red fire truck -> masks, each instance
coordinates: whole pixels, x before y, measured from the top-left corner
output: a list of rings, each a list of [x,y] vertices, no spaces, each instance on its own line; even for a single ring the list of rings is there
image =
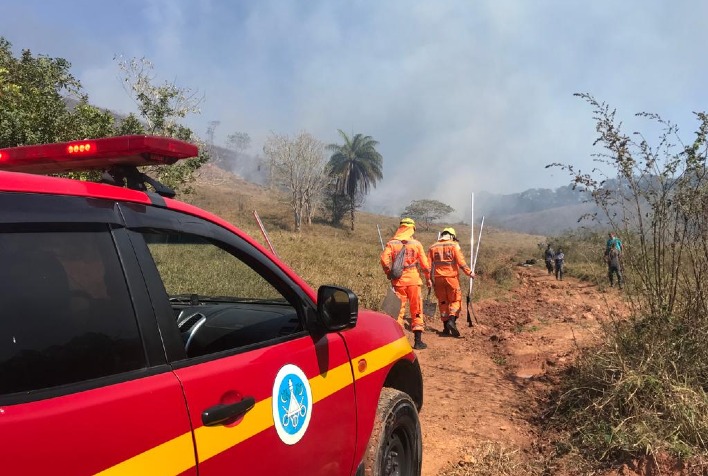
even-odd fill
[[[419,363],[398,323],[386,315],[359,308],[356,294],[346,288],[322,285],[316,292],[270,251],[226,220],[173,198],[174,192],[144,172],[144,165],[167,164],[198,155],[197,146],[173,139],[149,136],[126,136],[0,149],[0,302],[4,308],[0,320],[0,448],[3,474],[141,475],[145,474],[419,475],[423,451],[418,413],[424,399]],[[97,183],[50,175],[78,171],[102,171]]]

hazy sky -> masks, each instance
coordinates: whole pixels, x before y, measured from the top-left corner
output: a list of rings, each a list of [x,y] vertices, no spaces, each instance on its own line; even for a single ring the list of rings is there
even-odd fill
[[[384,178],[367,199],[368,206],[398,212],[414,199],[434,198],[461,210],[468,208],[470,192],[516,193],[531,188],[556,188],[570,183],[563,171],[544,169],[551,162],[570,163],[589,171],[595,131],[591,107],[572,94],[585,91],[615,108],[629,130],[643,129],[646,123],[633,117],[639,111],[655,112],[678,124],[689,141],[696,125],[692,112],[707,110],[708,62],[704,53],[708,38],[708,2],[697,0],[435,0],[425,1],[403,0],[113,0],[1,0],[1,32],[18,52],[22,49],[71,61],[73,74],[80,79],[93,104],[128,114],[136,108],[121,86],[115,56],[146,57],[154,63],[157,76],[203,94],[202,113],[186,123],[204,137],[209,122],[219,120],[215,141],[222,144],[231,132],[247,132],[252,138],[251,154],[261,153],[263,142],[270,132],[293,135],[305,130],[327,143],[339,141],[337,129],[373,136],[384,158]]]

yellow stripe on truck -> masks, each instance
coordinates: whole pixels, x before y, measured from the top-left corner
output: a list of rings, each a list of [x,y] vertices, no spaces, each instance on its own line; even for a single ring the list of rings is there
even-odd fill
[[[218,426],[209,427],[203,426],[194,430],[197,447],[197,453],[200,461],[204,461],[221,453],[249,438],[273,426],[272,407],[272,398],[269,397],[256,403],[252,409],[245,415],[240,423],[234,427]]]
[[[411,348],[406,337],[404,336],[398,340],[369,352],[358,357],[329,371],[322,375],[317,375],[309,380],[312,389],[313,399],[313,404],[344,388],[350,384],[351,374],[351,368],[354,368],[354,379],[355,381],[379,370],[407,355],[411,352]],[[363,359],[367,361],[367,368],[363,371],[359,371],[357,363]]]
[[[168,474],[179,474],[194,466],[194,457],[193,442],[191,433],[186,433],[120,463],[97,474],[102,476],[109,475]]]
[[[358,380],[383,368],[409,354],[411,349],[407,339],[404,335],[398,340],[369,352],[309,380],[312,390],[313,404],[324,399],[349,385],[352,377],[351,369],[354,368],[354,380]],[[193,442],[191,433],[186,433],[120,463],[99,473],[102,476],[131,476],[137,474],[179,474],[195,466],[193,456]],[[272,398],[268,397],[256,403],[238,425],[231,427],[221,426],[209,427],[203,426],[194,430],[198,454],[200,461],[205,461],[268,429],[273,426]],[[362,372],[358,370],[358,362],[364,359],[368,364]]]
[[[351,361],[352,365],[355,370],[355,381],[379,370],[402,358],[411,352],[411,348],[407,338],[404,336],[393,342],[362,355],[356,358]],[[357,363],[363,359],[367,361],[367,365],[365,370],[360,372],[357,368]]]

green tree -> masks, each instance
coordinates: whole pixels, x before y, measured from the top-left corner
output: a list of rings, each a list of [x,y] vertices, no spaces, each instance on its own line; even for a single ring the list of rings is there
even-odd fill
[[[6,147],[66,141],[87,138],[105,137],[113,134],[114,120],[111,114],[88,104],[88,97],[82,90],[81,84],[70,72],[71,63],[62,58],[53,58],[42,55],[34,56],[30,50],[23,50],[19,57],[13,56],[11,43],[0,36],[0,147]],[[74,107],[66,106],[69,100]]]
[[[152,64],[144,59],[127,62],[123,61],[119,65],[124,74],[124,84],[138,106],[140,119],[132,114],[118,123],[110,112],[90,105],[80,83],[70,72],[71,63],[62,58],[53,58],[43,55],[34,56],[29,50],[23,50],[19,57],[14,57],[11,43],[0,36],[0,147],[8,147],[128,134],[151,134],[171,137],[193,142],[199,142],[192,132],[178,122],[188,114],[197,111],[198,100],[192,92],[169,83],[153,85]],[[209,157],[202,149],[198,157],[169,166],[151,167],[151,174],[167,185],[177,190],[189,191],[189,183],[194,179],[194,173]],[[84,179],[95,178],[96,174],[69,174]]]
[[[116,128],[116,135],[142,135],[146,134],[145,128],[138,117],[135,114],[131,113],[122,119]]]
[[[155,84],[154,68],[151,62],[145,58],[134,58],[128,61],[116,56],[125,90],[129,93],[137,105],[141,121],[129,117],[128,123],[120,127],[123,131],[131,130],[135,133],[141,133],[170,137],[199,144],[200,150],[198,157],[178,162],[169,167],[160,166],[150,167],[150,174],[155,176],[161,182],[175,190],[187,193],[191,191],[191,184],[194,180],[196,171],[210,159],[204,143],[198,139],[192,130],[180,124],[180,120],[191,114],[198,113],[201,100],[190,88],[183,88],[169,82]],[[141,128],[143,132],[138,132]]]
[[[351,199],[339,188],[337,178],[329,177],[329,181],[324,191],[323,202],[323,206],[329,221],[333,226],[341,226],[342,221],[350,209]],[[364,197],[362,193],[358,192],[355,198],[356,208],[360,207],[363,203]]]
[[[431,224],[440,219],[455,211],[453,207],[436,200],[425,199],[421,200],[415,200],[410,203],[402,213],[402,216],[410,217],[425,224],[425,229],[428,230]]]
[[[329,163],[332,177],[336,179],[337,187],[343,194],[347,196],[351,222],[351,229],[354,230],[355,222],[355,211],[363,202],[363,197],[368,193],[370,188],[376,186],[377,181],[383,178],[382,168],[383,157],[376,149],[378,142],[371,137],[357,134],[350,138],[347,134],[340,129],[338,131],[344,141],[343,145],[335,144],[328,145],[328,150],[332,151]]]

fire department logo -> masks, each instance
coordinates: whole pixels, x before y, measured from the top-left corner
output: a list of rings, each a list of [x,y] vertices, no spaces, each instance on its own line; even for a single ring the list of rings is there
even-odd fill
[[[296,444],[304,435],[310,422],[312,410],[312,393],[309,381],[303,371],[295,365],[288,364],[281,368],[275,378],[272,397],[272,408],[275,428],[281,440],[288,445]]]

